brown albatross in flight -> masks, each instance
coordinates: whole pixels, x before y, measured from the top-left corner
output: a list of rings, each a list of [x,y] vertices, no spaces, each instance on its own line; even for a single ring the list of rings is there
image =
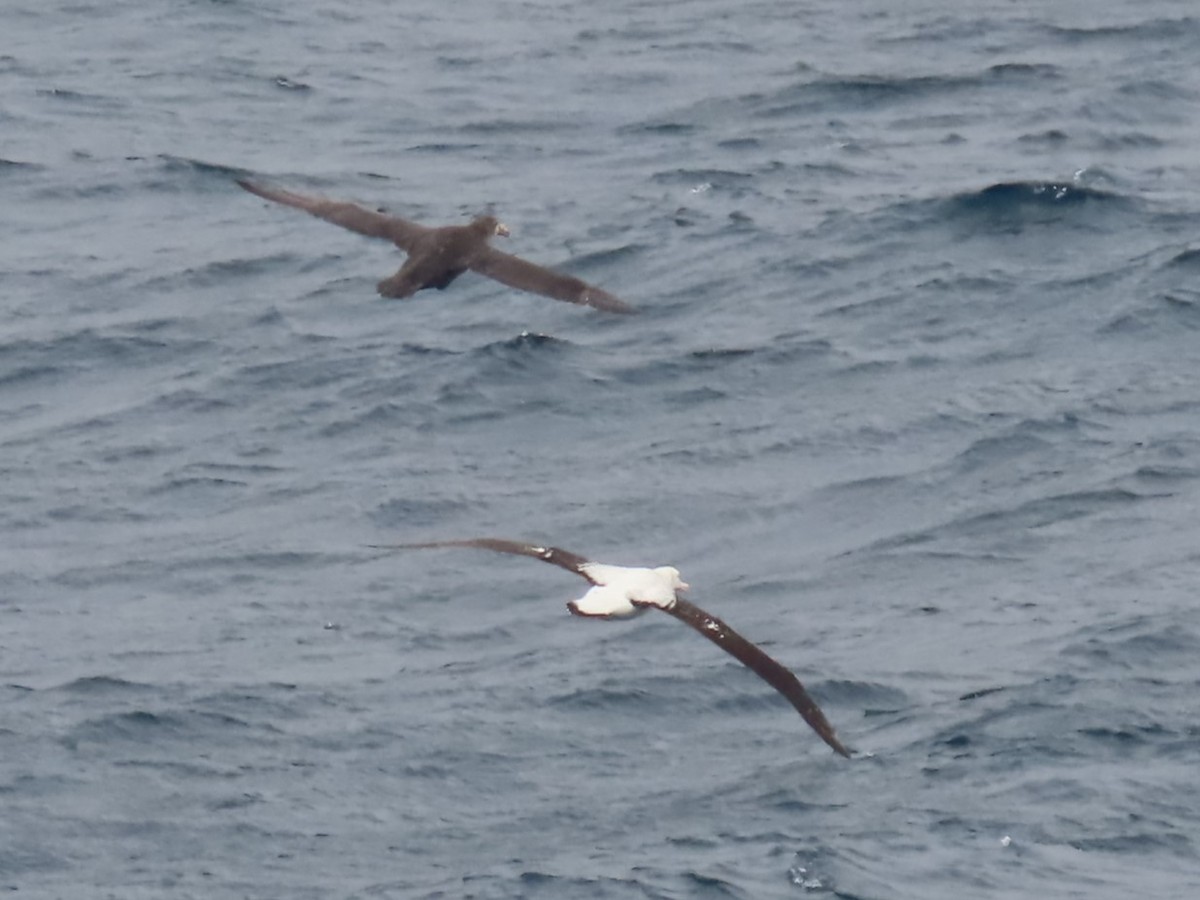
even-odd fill
[[[610,293],[572,276],[556,272],[494,249],[487,243],[494,235],[508,236],[508,228],[491,215],[479,216],[467,225],[430,228],[404,219],[369,210],[355,204],[308,196],[238,180],[237,184],[249,192],[266,199],[296,208],[364,235],[390,240],[407,253],[408,258],[398,272],[377,284],[378,293],[387,298],[406,298],[425,288],[444,289],[468,268],[514,288],[614,313],[632,313],[636,310]]]
[[[634,617],[654,607],[684,622],[747,666],[787,699],[803,718],[834,751],[846,757],[850,755],[819,707],[793,673],[719,619],[683,598],[682,593],[690,587],[681,580],[679,571],[673,567],[642,568],[600,564],[560,548],[532,545],[493,537],[382,546],[374,545],[377,549],[461,547],[478,548],[539,559],[580,575],[592,585],[582,598],[566,603],[570,613],[579,616],[608,619]]]

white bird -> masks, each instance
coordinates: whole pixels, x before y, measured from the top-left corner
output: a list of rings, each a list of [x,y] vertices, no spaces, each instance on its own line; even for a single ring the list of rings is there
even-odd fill
[[[582,576],[593,586],[580,599],[566,603],[573,615],[595,618],[630,618],[654,607],[686,623],[755,672],[791,703],[804,719],[833,750],[846,757],[850,755],[819,707],[793,673],[719,619],[680,596],[690,587],[681,579],[678,569],[668,566],[653,568],[616,566],[597,563],[563,549],[492,538],[477,538],[384,546],[372,545],[379,549],[413,549],[455,547],[479,548],[540,559]]]

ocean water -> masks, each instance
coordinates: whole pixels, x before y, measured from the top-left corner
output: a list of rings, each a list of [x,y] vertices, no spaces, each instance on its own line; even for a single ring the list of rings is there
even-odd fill
[[[0,58],[0,620],[0,889],[27,898],[1187,898],[1200,891],[1200,548],[1200,87],[1194,73],[1200,25],[1193,3],[714,2],[355,2],[49,2],[6,5]],[[406,301],[381,301],[373,286],[403,259],[394,249],[244,193],[232,181],[247,176],[443,224],[491,208],[513,229],[504,248],[600,284],[642,310],[627,319],[519,293],[474,275]],[[858,756],[839,759],[752,673],[665,615],[612,624],[572,619],[563,606],[587,585],[535,561],[461,549],[379,553],[364,545],[478,535],[550,542],[609,563],[679,566],[697,601],[796,670]]]

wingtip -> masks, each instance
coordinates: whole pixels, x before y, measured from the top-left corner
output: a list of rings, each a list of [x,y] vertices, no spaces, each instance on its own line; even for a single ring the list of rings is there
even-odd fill
[[[809,724],[814,726],[814,730],[823,741],[835,752],[841,756],[848,759],[853,758],[854,752],[843,744],[827,721],[822,723],[826,727],[817,727],[816,724],[810,721]]]
[[[853,758],[856,752],[847,747],[841,740],[833,727],[818,708],[818,721],[814,721],[805,716],[805,718],[816,733],[834,752],[845,758]]]
[[[611,295],[599,298],[589,296],[585,298],[584,304],[600,311],[622,315],[632,315],[640,313],[638,309]]]
[[[608,292],[587,284],[574,302],[603,312],[626,315],[636,314],[639,310]]]
[[[254,195],[263,199],[272,199],[269,195],[269,189],[251,180],[250,179],[233,179],[237,185],[244,190]]]
[[[598,311],[611,314],[624,315],[637,315],[641,310],[623,303],[597,303],[589,301],[584,304]]]

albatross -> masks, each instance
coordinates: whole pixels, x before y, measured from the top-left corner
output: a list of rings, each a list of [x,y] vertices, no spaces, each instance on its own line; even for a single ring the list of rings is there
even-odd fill
[[[443,290],[465,271],[472,270],[514,288],[613,313],[630,314],[636,310],[612,294],[572,276],[557,272],[495,249],[488,243],[493,236],[509,236],[508,227],[491,215],[479,216],[465,226],[426,227],[405,219],[369,210],[352,203],[305,195],[265,186],[245,180],[236,180],[240,187],[262,198],[299,209],[360,234],[389,240],[409,255],[397,273],[377,283],[378,293],[387,298],[406,298],[427,287]]]
[[[376,549],[476,548],[538,559],[579,575],[593,585],[581,598],[566,603],[568,610],[575,616],[604,619],[630,618],[653,608],[663,611],[690,626],[752,670],[785,698],[833,751],[847,758],[850,754],[817,704],[792,672],[721,620],[688,601],[681,595],[690,588],[681,578],[679,570],[670,566],[650,568],[601,564],[561,548],[493,538],[469,539],[371,546]]]

